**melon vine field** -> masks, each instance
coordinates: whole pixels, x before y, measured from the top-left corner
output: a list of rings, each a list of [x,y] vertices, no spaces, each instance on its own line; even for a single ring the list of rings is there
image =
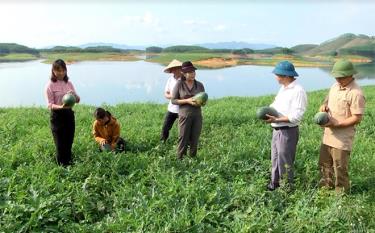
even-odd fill
[[[328,90],[308,93],[309,105],[300,128],[300,135],[295,164],[295,190],[290,192],[282,188],[272,192],[266,190],[271,168],[270,153],[271,127],[256,118],[256,110],[260,107],[270,104],[274,96],[254,97],[229,97],[216,100],[209,100],[203,110],[203,126],[197,158],[186,157],[183,161],[176,160],[177,130],[176,124],[172,129],[169,141],[165,144],[159,144],[159,136],[167,104],[140,103],[105,106],[121,123],[121,135],[128,141],[127,152],[122,154],[100,153],[91,135],[94,106],[75,105],[74,109],[76,116],[76,132],[73,147],[74,165],[66,168],[56,165],[54,154],[55,150],[49,126],[49,111],[45,108],[34,107],[10,108],[0,108],[0,232],[299,232],[375,232],[375,143],[374,139],[375,129],[375,86],[363,87],[367,103],[364,119],[358,127],[350,164],[351,192],[347,195],[339,196],[333,191],[316,188],[319,178],[318,166],[319,148],[323,130],[314,121],[314,117]]]

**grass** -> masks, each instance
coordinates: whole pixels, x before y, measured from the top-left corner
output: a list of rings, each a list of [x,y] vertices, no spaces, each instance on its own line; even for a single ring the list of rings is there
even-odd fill
[[[272,192],[264,191],[269,178],[271,130],[269,126],[257,120],[255,114],[257,108],[269,104],[274,96],[267,96],[254,98],[230,97],[210,101],[204,108],[204,122],[197,159],[186,158],[182,161],[176,160],[176,146],[177,130],[175,125],[172,129],[170,139],[166,145],[160,146],[158,141],[166,105],[147,103],[122,104],[114,106],[106,106],[119,120],[122,126],[122,135],[129,141],[128,152],[123,154],[99,153],[91,135],[91,130],[93,106],[76,106],[76,134],[73,147],[75,165],[67,168],[56,166],[54,159],[54,146],[49,127],[49,111],[43,108],[0,108],[0,232],[375,232],[373,213],[375,206],[375,164],[373,136],[375,132],[374,119],[375,86],[364,88],[367,101],[365,118],[358,128],[350,165],[352,189],[348,196],[336,196],[333,191],[317,189],[318,175],[318,156],[322,130],[312,123],[312,118],[326,94],[327,90],[309,93],[309,106],[300,129],[301,134],[296,159],[296,191],[289,193],[282,189]]]
[[[13,53],[9,54],[0,56],[0,62],[13,62],[26,61],[40,59],[36,56],[31,54],[15,53]]]

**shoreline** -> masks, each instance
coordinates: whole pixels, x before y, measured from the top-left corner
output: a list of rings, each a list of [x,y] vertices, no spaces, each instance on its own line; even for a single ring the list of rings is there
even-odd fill
[[[158,102],[152,102],[148,101],[144,102],[139,101],[136,101],[132,102],[121,102],[114,104],[106,104],[106,106],[114,107],[118,107],[120,105],[139,105],[137,104],[144,105],[159,105],[164,106],[168,104],[168,102],[167,101],[162,103]],[[32,104],[34,105],[26,106],[0,106],[0,114],[1,114],[3,110],[16,109],[44,109],[49,111],[45,104]],[[217,98],[212,98],[208,101],[221,101],[228,98],[232,98],[251,99],[256,98],[271,97],[276,95],[276,93],[272,94],[263,95],[255,96],[225,96]],[[322,89],[315,90],[309,91],[306,92],[309,94],[313,94],[317,92],[320,92],[329,90],[329,88],[326,88]],[[78,104],[79,108],[86,107],[94,107],[98,105],[93,104],[88,104],[82,103],[84,104]],[[364,85],[360,87],[362,88],[375,88],[375,84],[370,84],[368,85]]]
[[[56,59],[60,58],[66,61],[67,64],[74,64],[79,62],[90,61],[142,61],[167,65],[169,61],[174,59],[185,60],[191,60],[197,67],[205,69],[218,69],[246,65],[269,66],[275,66],[279,61],[288,60],[293,63],[297,67],[330,67],[338,58],[345,58],[356,64],[370,64],[375,61],[369,58],[352,56],[336,57],[324,57],[320,56],[310,57],[305,57],[289,55],[284,55],[278,54],[274,55],[256,54],[247,55],[217,54],[190,54],[182,53],[160,54],[128,53],[124,54],[116,53],[52,53],[50,54],[42,54],[42,56],[32,58],[28,57],[24,59],[22,58],[7,59],[1,60],[0,58],[0,63],[24,62],[40,60],[42,63],[51,64]],[[151,58],[147,58],[148,55]]]

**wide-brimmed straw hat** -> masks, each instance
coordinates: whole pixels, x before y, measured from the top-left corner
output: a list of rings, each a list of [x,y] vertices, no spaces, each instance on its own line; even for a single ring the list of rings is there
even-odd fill
[[[182,71],[183,73],[187,73],[193,71],[195,71],[197,68],[190,62],[192,61],[186,61],[182,63]]]
[[[170,69],[173,68],[177,67],[181,67],[182,66],[182,62],[179,61],[175,59],[173,60],[172,60],[164,70],[165,73],[171,73]]]

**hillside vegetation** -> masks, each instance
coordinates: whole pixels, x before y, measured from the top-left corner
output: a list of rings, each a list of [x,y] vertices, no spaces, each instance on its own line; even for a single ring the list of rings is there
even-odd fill
[[[372,37],[364,35],[357,35],[348,33],[324,42],[317,46],[309,50],[303,51],[302,54],[307,55],[331,55],[335,56],[340,55],[360,55],[370,57],[374,57],[375,53],[374,51],[375,45],[375,37]]]
[[[31,54],[38,55],[39,53],[40,52],[36,49],[33,49],[23,45],[21,45],[14,43],[0,43],[0,55],[4,55],[14,53],[27,54]]]
[[[38,50],[30,48],[29,47],[13,43],[0,43],[0,62],[24,61],[39,59],[38,58],[40,55]]]
[[[148,47],[144,50],[134,50],[115,48],[108,46],[95,46],[83,48],[71,46],[56,46],[52,48],[44,49],[32,49],[25,46],[14,44],[0,44],[0,62],[23,61],[38,59],[46,59],[45,62],[51,63],[56,57],[65,59],[69,62],[76,62],[89,60],[112,61],[127,61],[140,60],[143,55],[146,61],[155,62],[165,65],[169,63],[172,59],[178,59],[183,61],[188,60],[195,62],[200,68],[220,68],[239,65],[274,65],[280,61],[285,60],[291,60],[296,66],[311,67],[320,67],[331,66],[338,58],[345,58],[357,63],[370,63],[374,61],[375,55],[375,37],[364,35],[356,35],[351,33],[347,33],[324,42],[318,45],[312,44],[302,44],[291,47],[275,47],[266,49],[256,50],[248,48],[232,49],[219,48],[211,49],[200,46],[192,45],[177,45],[164,48],[155,46]]]

